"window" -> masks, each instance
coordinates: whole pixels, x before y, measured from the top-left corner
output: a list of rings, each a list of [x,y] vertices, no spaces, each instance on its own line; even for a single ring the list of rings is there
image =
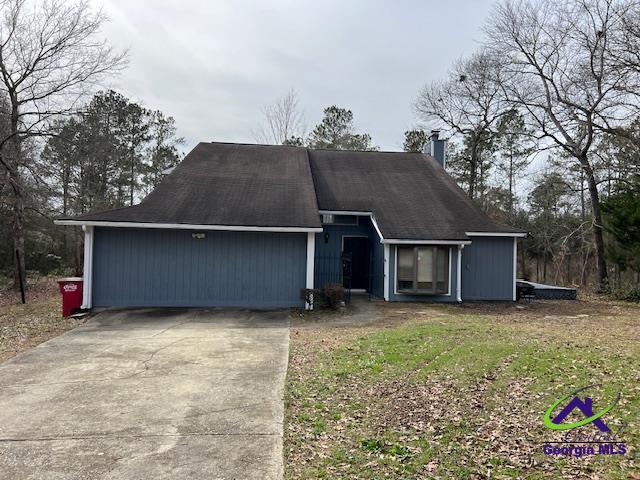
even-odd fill
[[[438,294],[447,294],[449,286],[449,248],[433,246],[397,246],[397,291],[403,293]]]
[[[326,214],[322,214],[322,223],[325,224],[353,225],[358,225],[358,217],[354,215],[346,215]]]

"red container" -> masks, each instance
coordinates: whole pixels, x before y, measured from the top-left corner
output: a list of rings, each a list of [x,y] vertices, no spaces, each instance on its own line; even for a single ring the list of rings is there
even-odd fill
[[[60,292],[62,296],[62,313],[63,317],[68,317],[74,314],[81,308],[83,297],[83,279],[80,277],[70,277],[68,278],[63,278],[58,280]]]

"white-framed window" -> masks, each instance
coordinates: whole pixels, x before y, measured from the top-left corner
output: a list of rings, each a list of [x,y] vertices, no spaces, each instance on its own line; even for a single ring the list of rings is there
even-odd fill
[[[449,279],[450,251],[449,247],[423,245],[419,246],[407,246],[397,246],[396,292],[402,293],[433,294],[449,294]]]
[[[322,214],[322,223],[325,224],[351,225],[358,225],[358,216],[354,215],[349,215],[327,214]]]

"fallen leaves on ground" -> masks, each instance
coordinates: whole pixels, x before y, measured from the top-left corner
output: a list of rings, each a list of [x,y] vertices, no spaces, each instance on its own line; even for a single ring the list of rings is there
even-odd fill
[[[543,443],[556,437],[540,421],[547,405],[575,384],[591,381],[611,384],[625,393],[615,415],[629,422],[625,439],[630,447],[638,443],[638,410],[640,395],[639,306],[593,298],[576,302],[534,302],[523,306],[510,304],[466,304],[462,306],[379,304],[380,321],[364,325],[335,326],[330,322],[323,327],[293,329],[287,388],[285,448],[287,478],[401,478],[457,478],[478,479],[501,478],[628,478],[638,470],[636,446],[625,456],[554,457],[542,455]],[[415,332],[424,341],[406,349],[390,347],[385,352],[385,342],[411,341],[402,331]],[[430,345],[439,352],[429,356]]]
[[[5,288],[2,292],[0,303],[0,362],[43,342],[83,323],[86,320],[75,318],[61,318],[60,296],[55,279],[44,277],[33,281],[27,293],[27,301],[25,305],[21,304],[19,293],[11,292]]]

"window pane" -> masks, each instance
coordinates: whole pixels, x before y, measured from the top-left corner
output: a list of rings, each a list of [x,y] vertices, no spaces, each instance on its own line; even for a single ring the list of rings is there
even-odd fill
[[[397,269],[398,279],[398,290],[407,289],[413,289],[414,267],[414,251],[412,247],[398,247],[398,265]]]
[[[436,287],[437,292],[442,293],[447,293],[448,289],[448,263],[449,249],[442,248],[438,248],[437,251],[436,279],[437,282]]]
[[[417,288],[420,290],[431,290],[433,287],[433,247],[428,247],[426,248],[418,248],[418,284]]]

